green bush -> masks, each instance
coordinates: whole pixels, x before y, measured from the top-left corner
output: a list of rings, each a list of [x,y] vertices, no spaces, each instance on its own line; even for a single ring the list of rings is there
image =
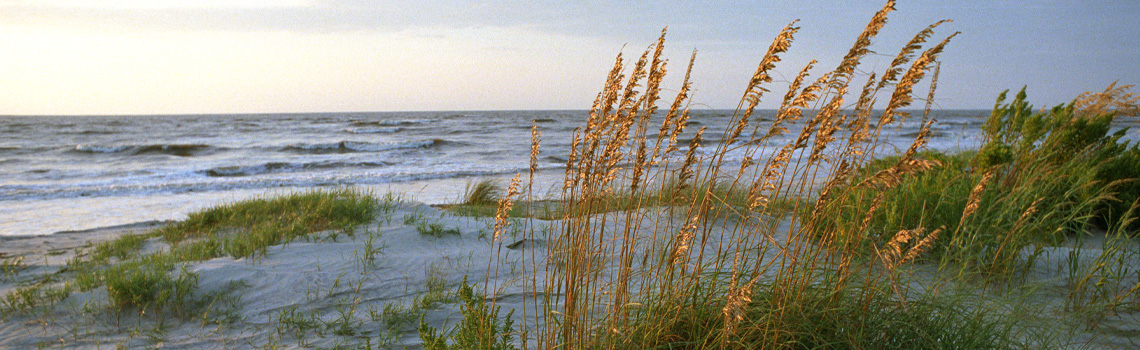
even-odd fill
[[[999,96],[993,112],[983,128],[987,142],[981,147],[977,163],[978,168],[983,169],[1003,165],[1011,172],[1019,171],[1045,161],[1053,166],[1095,169],[1093,180],[1104,190],[1087,191],[1086,195],[1093,198],[1107,193],[1112,197],[1095,205],[1093,222],[1104,228],[1116,225],[1123,214],[1140,195],[1140,185],[1136,181],[1140,176],[1140,147],[1127,141],[1120,141],[1127,131],[1127,127],[1109,135],[1116,112],[1087,107],[1077,110],[1078,101],[1065,105],[1059,105],[1046,112],[1033,113],[1023,88],[1008,105],[1002,105],[1006,97],[1005,91]]]
[[[855,186],[843,191],[834,209],[822,214],[815,233],[844,232],[834,239],[842,246],[869,252],[884,248],[897,237],[900,230],[945,228],[929,249],[932,256],[958,264],[966,271],[1000,275],[1030,267],[1035,259],[1022,263],[1018,258],[1025,248],[1056,244],[1067,238],[1083,234],[1093,224],[1107,228],[1115,226],[1140,192],[1136,178],[1140,176],[1140,152],[1135,145],[1119,141],[1124,131],[1109,135],[1113,114],[1084,115],[1070,103],[1034,113],[1023,90],[1007,103],[1005,92],[998,97],[996,106],[983,127],[985,140],[978,152],[948,155],[931,152],[920,153],[916,158],[939,161],[940,167],[903,176],[897,184],[884,191],[875,186]],[[855,184],[899,163],[899,156],[871,161],[854,179]],[[976,208],[966,209],[975,195]],[[1040,253],[1040,249],[1030,249],[1031,254]]]

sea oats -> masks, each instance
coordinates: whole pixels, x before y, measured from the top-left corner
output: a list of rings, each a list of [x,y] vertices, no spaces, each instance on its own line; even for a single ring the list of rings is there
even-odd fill
[[[835,140],[834,135],[840,128],[841,121],[840,110],[844,101],[842,97],[846,92],[846,87],[840,87],[837,91],[836,96],[820,111],[818,115],[822,122],[816,134],[814,143],[809,158],[809,164],[818,162],[824,159],[823,152],[829,144]]]
[[[767,162],[761,176],[751,185],[748,195],[749,210],[754,210],[757,208],[762,208],[766,209],[770,199],[770,194],[765,194],[776,189],[775,183],[783,174],[786,166],[790,160],[790,156],[793,149],[791,143],[783,147],[778,153]]]
[[[792,106],[792,103],[799,94],[800,87],[809,74],[809,72],[817,62],[816,60],[812,59],[800,72],[789,86],[788,90],[778,110],[784,110]],[[779,118],[777,118],[777,122],[779,122]]]
[[[492,240],[497,241],[505,229],[509,224],[509,213],[513,206],[514,205],[513,198],[519,194],[519,187],[521,174],[516,174],[509,184],[506,192],[500,200],[497,206],[495,218],[496,220],[493,230],[493,235]]]
[[[751,294],[753,284],[749,283],[740,287],[730,287],[726,299],[726,304],[722,310],[722,314],[724,318],[724,326],[726,334],[733,334],[738,323],[744,320],[744,308],[752,301]]]
[[[817,200],[812,211],[811,217],[815,218],[822,213],[823,209],[831,199],[833,193],[836,189],[841,187],[846,183],[847,179],[852,173],[852,168],[848,160],[843,159],[833,173],[833,174],[829,180],[821,190]]]
[[[994,167],[987,171],[982,177],[976,186],[972,190],[969,197],[960,220],[959,229],[964,223],[980,206],[981,198],[983,192],[996,173],[998,167]]]
[[[894,10],[895,1],[891,0],[886,3],[882,9],[875,14],[841,62],[839,66],[835,69],[831,82],[828,84],[830,89],[835,90],[847,86],[855,69],[859,64],[860,59],[871,52],[868,48],[872,43],[871,41],[885,25],[887,21],[887,14]]]
[[[920,255],[928,250],[938,238],[940,233],[945,229],[945,226],[940,226],[921,240],[908,250],[907,254],[900,259],[897,264],[902,264],[914,260]]]
[[[902,48],[897,56],[892,62],[889,69],[885,72],[880,82],[875,90],[879,90],[897,80],[899,75],[903,70],[903,65],[907,64],[916,50],[921,49],[922,44],[932,35],[935,28],[944,23],[952,21],[950,20],[942,20],[928,26],[918,33]]]
[[[1019,217],[1015,223],[1011,231],[1015,231],[1021,227],[1028,219],[1038,211],[1038,205],[1046,198],[1042,197],[1035,200]]]
[[[661,143],[663,138],[668,137],[668,143],[665,148],[665,153],[669,153],[676,149],[677,136],[682,133],[686,125],[687,120],[687,110],[682,111],[681,107],[688,98],[688,93],[691,86],[689,79],[696,55],[696,51],[694,50],[690,59],[681,87],[678,92],[664,119],[658,135],[658,141],[651,158],[655,159],[660,153]],[[685,120],[682,120],[681,113],[686,116]]]
[[[798,21],[794,21],[786,26],[775,38],[761,61],[748,85],[742,102],[748,102],[748,106],[743,109],[743,113],[724,141],[726,145],[734,142],[747,126],[756,106],[760,103],[763,93],[769,91],[762,85],[772,81],[769,71],[775,68],[775,64],[780,61],[779,54],[787,51],[790,46],[795,33],[800,29],[793,25]]]
[[[874,215],[880,207],[885,196],[885,191],[879,191],[875,196],[867,210],[861,223],[859,228],[856,232],[857,234],[861,234],[867,230]]]
[[[670,255],[670,262],[672,266],[677,266],[687,260],[692,241],[701,218],[699,215],[694,215],[687,220],[675,237],[672,243],[673,251]]]
[[[537,172],[538,164],[538,159],[541,135],[541,132],[536,124],[532,125],[531,136],[530,163],[530,170],[532,181],[533,183],[533,174]]]
[[[696,150],[700,147],[701,137],[706,129],[705,127],[701,127],[689,144],[689,145],[684,162],[678,173],[678,186],[677,191],[680,192],[688,187],[688,182],[693,176],[693,171],[692,167],[696,165],[697,161],[696,156]]]
[[[904,229],[897,232],[885,246],[884,261],[888,266],[895,266],[900,262],[900,258],[903,256],[902,247],[912,240],[920,236],[926,229],[921,227],[920,228],[909,230]]]
[[[1116,86],[1117,82],[1113,82],[1102,92],[1096,93],[1086,92],[1079,95],[1074,99],[1073,103],[1078,115],[1088,117],[1113,112],[1119,115],[1134,116],[1140,116],[1140,105],[1137,104],[1140,99],[1140,95],[1128,92],[1134,85],[1128,85]]]
[[[935,160],[913,159],[903,159],[891,167],[880,171],[861,182],[857,187],[874,187],[880,190],[885,190],[898,185],[903,179],[903,175],[909,174],[913,174],[928,170],[941,165],[941,162]]]
[[[889,102],[887,107],[884,111],[879,123],[880,126],[892,123],[895,121],[894,115],[899,114],[897,110],[909,106],[913,100],[911,96],[913,91],[913,85],[917,84],[924,76],[929,65],[933,64],[948,42],[961,32],[955,32],[933,47],[923,52],[914,62],[908,71],[899,80]]]

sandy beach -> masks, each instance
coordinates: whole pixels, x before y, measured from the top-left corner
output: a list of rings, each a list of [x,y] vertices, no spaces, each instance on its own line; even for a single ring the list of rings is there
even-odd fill
[[[329,232],[313,234],[309,238],[269,248],[265,255],[252,259],[219,258],[185,264],[186,270],[198,275],[193,317],[140,314],[108,308],[105,289],[75,293],[51,307],[25,313],[4,315],[0,330],[0,349],[34,348],[93,349],[113,347],[183,349],[252,349],[273,346],[288,348],[323,347],[417,348],[420,342],[416,328],[420,319],[438,328],[456,324],[461,319],[460,304],[451,293],[465,279],[479,287],[487,280],[496,303],[506,312],[513,309],[516,325],[536,326],[530,290],[522,279],[536,271],[523,271],[531,253],[543,260],[549,248],[540,240],[525,241],[513,235],[494,242],[488,235],[494,219],[455,216],[423,204],[408,202],[359,229],[354,236]],[[0,252],[6,260],[22,256],[26,268],[17,274],[5,274],[0,293],[7,294],[32,277],[58,273],[68,260],[92,244],[127,234],[143,233],[167,223],[152,222],[36,237],[4,238]],[[1073,332],[1071,348],[1130,348],[1140,334],[1140,315],[1134,312],[1111,315],[1091,330],[1057,328],[1055,333]],[[1050,315],[1064,315],[1064,280],[1057,276],[1071,247],[1055,247],[1037,269],[1038,290],[1027,303],[1040,309],[1043,324],[1058,321]],[[437,237],[418,233],[414,224],[405,224],[409,217],[459,231]],[[143,246],[143,252],[160,252],[169,246],[154,238]],[[914,266],[911,274],[929,273],[937,267]],[[1085,247],[1083,256],[1095,257],[1097,247]],[[535,221],[541,230],[559,222]],[[665,208],[658,208],[650,217],[662,218]],[[1072,326],[1059,321],[1055,327]],[[540,282],[545,271],[537,271]],[[711,248],[720,242],[708,241]]]

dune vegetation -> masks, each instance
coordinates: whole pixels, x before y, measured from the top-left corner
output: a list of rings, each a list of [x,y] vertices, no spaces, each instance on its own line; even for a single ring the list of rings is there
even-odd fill
[[[662,57],[664,35],[629,67],[620,55],[572,145],[559,207],[561,224],[549,237],[552,255],[529,262],[547,275],[531,278],[533,313],[543,321],[515,330],[537,348],[1038,348],[1081,343],[1011,310],[1048,308],[1009,301],[1030,298],[1026,291],[1064,279],[1065,305],[1047,310],[1085,321],[1090,330],[1108,314],[1136,311],[1140,286],[1133,263],[1140,252],[1134,229],[1140,150],[1109,131],[1116,113],[1135,113],[1137,99],[1122,86],[1080,96],[1073,103],[1034,113],[1023,91],[1007,103],[1003,93],[983,129],[986,139],[979,151],[956,154],[922,152],[934,121],[929,114],[938,79],[938,57],[957,32],[929,41],[943,21],[932,24],[904,44],[888,68],[855,82],[862,61],[893,8],[893,0],[874,16],[836,69],[812,76],[815,62],[804,67],[781,95],[772,95],[772,72],[799,29],[790,23],[774,40],[749,83],[727,131],[697,130],[686,147],[677,143],[687,126],[688,74],[665,110],[657,110],[667,63]],[[921,118],[923,129],[901,154],[885,154],[881,131],[910,118]],[[1102,243],[1099,256],[1081,256],[1081,249],[1058,251],[1058,247]],[[481,345],[460,348],[489,348],[499,330],[487,320]],[[758,102],[775,97],[781,106],[770,115],[756,115]],[[511,209],[509,195],[500,201],[498,220],[504,223]],[[1058,275],[1045,280],[1029,278],[1041,269]],[[485,309],[470,309],[469,317],[488,319]],[[783,135],[797,135],[784,145],[769,146]],[[914,101],[926,101],[925,110],[913,113]],[[745,155],[742,162],[725,157],[729,153]],[[715,131],[716,143],[702,140]],[[915,91],[926,80],[925,94]],[[469,331],[463,323],[455,335]]]

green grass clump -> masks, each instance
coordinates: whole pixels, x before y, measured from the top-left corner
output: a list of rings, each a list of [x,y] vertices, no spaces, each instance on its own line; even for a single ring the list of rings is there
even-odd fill
[[[255,199],[209,209],[189,215],[188,219],[161,229],[158,233],[173,245],[189,238],[216,236],[231,232],[238,233],[224,245],[227,252],[237,257],[245,257],[262,250],[267,246],[284,242],[309,233],[334,229],[352,233],[355,226],[371,221],[375,214],[376,200],[369,195],[351,190],[331,190],[300,193],[273,198]]]
[[[697,349],[712,348],[720,344],[736,349],[778,348],[783,349],[1003,349],[1027,347],[1009,335],[1001,317],[985,310],[970,310],[953,298],[927,295],[919,299],[900,301],[886,294],[861,292],[849,286],[838,289],[830,282],[824,282],[793,294],[779,290],[782,286],[771,284],[757,284],[752,291],[750,301],[740,309],[741,322],[727,330],[723,300],[710,300],[705,305],[699,302],[684,306],[656,303],[627,329],[622,329],[623,337],[616,341],[619,349]]]
[[[174,267],[174,263],[168,255],[156,255],[145,258],[118,264],[102,272],[103,281],[106,286],[111,304],[114,308],[125,309],[129,308],[163,310],[169,307],[181,312],[191,293],[197,286],[198,275],[189,271],[183,266],[176,276],[172,276],[171,271]]]
[[[458,228],[446,228],[442,223],[434,223],[420,222],[416,224],[415,229],[419,234],[431,236],[439,238],[448,235],[460,236],[461,232]]]
[[[468,205],[496,205],[503,195],[501,186],[495,179],[483,179],[474,183],[468,183],[462,200],[459,204]]]
[[[388,211],[395,207],[389,201],[378,206],[373,196],[350,190],[315,190],[278,197],[247,200],[190,214],[188,219],[148,233],[127,235],[96,245],[88,256],[78,256],[68,263],[66,270],[74,273],[74,285],[84,292],[105,285],[112,307],[122,309],[128,308],[181,311],[197,283],[197,275],[185,269],[175,270],[184,262],[206,260],[223,256],[242,258],[264,253],[268,247],[290,241],[311,233],[329,230],[340,230],[351,234],[356,226],[373,221],[377,209]],[[168,251],[139,256],[139,251],[146,241],[155,238],[165,238],[171,245]],[[20,294],[8,296],[15,305],[29,305]]]

